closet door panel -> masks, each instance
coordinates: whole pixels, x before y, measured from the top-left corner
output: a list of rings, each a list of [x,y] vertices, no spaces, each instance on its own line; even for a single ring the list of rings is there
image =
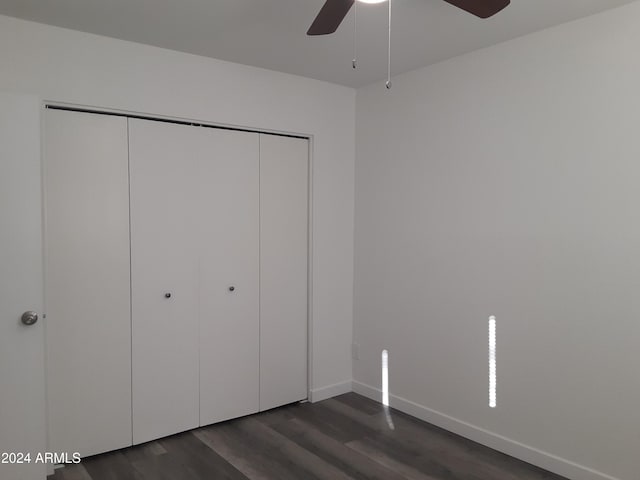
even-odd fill
[[[47,393],[49,437],[49,450],[59,452],[79,452],[83,456],[97,454],[131,445],[131,349],[127,122],[125,118],[48,109],[45,116],[44,177],[46,216],[46,273],[45,277],[46,307]]]
[[[202,153],[197,128],[159,122],[129,119],[131,202],[133,402],[133,440],[135,444],[194,428],[199,425],[198,330],[198,288],[199,280],[197,227],[200,219],[194,208],[198,201],[196,182],[198,158]]]
[[[200,214],[199,234],[201,258],[200,267],[200,421],[205,425],[257,412],[259,408],[259,137],[256,133],[208,129],[201,129],[209,142],[208,155],[200,159],[198,176],[200,196],[198,207]]]
[[[260,273],[261,294],[260,299],[260,411],[307,398],[307,302],[308,222],[308,140],[262,134],[260,138],[260,200],[261,250]]]

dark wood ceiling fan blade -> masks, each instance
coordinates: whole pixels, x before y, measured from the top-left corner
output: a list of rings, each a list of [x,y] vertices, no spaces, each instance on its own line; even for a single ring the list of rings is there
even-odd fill
[[[355,2],[355,0],[327,0],[318,14],[308,31],[306,35],[324,35],[334,33]]]
[[[466,11],[481,18],[489,18],[502,10],[510,4],[510,0],[445,0],[446,2]]]

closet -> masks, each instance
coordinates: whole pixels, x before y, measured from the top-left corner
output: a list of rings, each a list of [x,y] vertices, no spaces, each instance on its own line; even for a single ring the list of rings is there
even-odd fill
[[[119,448],[131,443],[131,344],[128,175],[127,118],[74,112],[47,110],[45,118],[43,175],[45,203],[45,311],[48,437],[50,441],[49,450],[59,452],[78,452],[83,456]]]
[[[306,399],[307,395],[308,139],[127,117],[47,109],[45,131],[45,175],[47,267],[46,287],[50,449],[92,455]]]
[[[260,135],[260,284],[261,288],[260,311],[261,334],[260,339],[260,411],[266,410],[288,403],[294,398],[305,398],[307,394],[307,322],[294,320],[307,317],[308,185],[308,162],[303,160],[308,158],[308,140],[265,135]]]

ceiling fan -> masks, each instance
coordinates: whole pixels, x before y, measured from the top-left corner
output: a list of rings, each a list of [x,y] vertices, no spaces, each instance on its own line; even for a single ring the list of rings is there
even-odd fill
[[[306,35],[327,35],[335,32],[349,11],[352,7],[356,0],[327,0],[321,9],[308,31]],[[510,4],[510,0],[444,0],[446,2],[481,18],[487,18],[496,14]],[[375,1],[365,1],[365,3],[379,3]]]

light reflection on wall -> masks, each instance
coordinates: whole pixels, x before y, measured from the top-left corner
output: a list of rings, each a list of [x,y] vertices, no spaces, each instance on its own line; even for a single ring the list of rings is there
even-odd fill
[[[497,408],[497,395],[496,391],[497,387],[496,364],[496,316],[490,316],[489,319],[489,408]]]
[[[382,384],[382,402],[387,422],[390,429],[393,430],[395,429],[393,421],[391,415],[389,405],[389,367],[388,352],[386,349],[382,351],[381,358]]]

